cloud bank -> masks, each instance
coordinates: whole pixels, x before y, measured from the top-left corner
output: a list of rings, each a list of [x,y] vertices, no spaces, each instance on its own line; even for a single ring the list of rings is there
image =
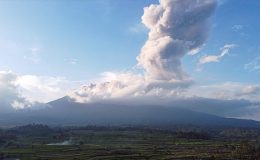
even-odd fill
[[[15,108],[24,108],[29,106],[29,104],[24,97],[21,96],[18,89],[18,85],[16,83],[18,77],[17,76],[17,75],[9,71],[10,72],[4,71],[0,71],[0,111],[1,113],[5,112],[9,112],[13,110]]]
[[[22,109],[29,108],[33,106],[34,109],[44,105],[44,103],[54,100],[64,96],[68,91],[80,86],[83,82],[75,82],[67,80],[61,77],[45,77],[33,75],[19,75],[11,71],[0,71],[0,113],[10,112],[18,109]]]

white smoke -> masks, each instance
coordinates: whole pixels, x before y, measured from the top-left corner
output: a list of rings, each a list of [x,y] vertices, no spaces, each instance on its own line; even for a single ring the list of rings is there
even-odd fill
[[[179,95],[185,86],[182,82],[167,83],[163,83],[159,81],[152,80],[140,74],[126,73],[112,73],[110,72],[102,75],[104,76],[101,78],[104,82],[94,84],[90,84],[82,87],[78,90],[74,91],[69,94],[70,98],[78,102],[83,103],[94,102],[98,102],[104,100],[117,99],[129,99],[134,98],[155,97],[163,97],[168,96]]]
[[[145,69],[147,75],[154,79],[165,80],[169,81],[174,80],[179,80],[184,81],[190,77],[183,71],[181,64],[181,58],[187,53],[193,50],[201,47],[208,37],[209,23],[208,21],[216,6],[216,0],[160,0],[160,4],[156,5],[153,4],[144,8],[144,14],[142,17],[142,21],[150,30],[148,39],[142,49],[140,54],[137,59],[139,64]]]
[[[205,42],[207,40],[209,28],[209,24],[208,20],[215,9],[217,4],[215,0],[160,0],[158,4],[154,4],[144,8],[144,13],[142,17],[142,22],[149,30],[148,40],[147,40],[142,48],[139,56],[137,57],[138,65],[144,69],[144,74],[139,75],[131,73],[113,74],[113,80],[110,73],[110,79],[106,77],[108,81],[101,83],[88,85],[70,94],[71,98],[79,102],[88,102],[103,99],[129,97],[173,95],[179,95],[182,89],[193,83],[192,78],[184,72],[181,64],[181,60],[184,55],[195,50],[198,50]]]

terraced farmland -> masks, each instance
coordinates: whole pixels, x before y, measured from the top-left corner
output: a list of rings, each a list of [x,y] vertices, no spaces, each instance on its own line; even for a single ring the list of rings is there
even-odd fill
[[[120,160],[124,159],[129,160],[160,160],[183,159],[251,159],[249,160],[259,159],[259,151],[255,148],[251,148],[257,145],[257,141],[230,140],[226,139],[212,138],[204,137],[206,138],[194,138],[194,134],[189,133],[187,137],[179,137],[180,133],[167,132],[155,130],[132,129],[128,130],[98,129],[90,129],[83,128],[79,129],[65,129],[62,131],[49,132],[41,135],[40,133],[45,133],[42,131],[30,136],[21,132],[18,135],[15,140],[11,140],[1,147],[1,156],[8,158],[8,157],[17,158],[21,160],[103,160]],[[182,134],[187,135],[187,133],[181,132]]]

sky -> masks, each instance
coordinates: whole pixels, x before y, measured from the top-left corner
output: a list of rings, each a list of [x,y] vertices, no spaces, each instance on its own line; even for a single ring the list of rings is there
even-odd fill
[[[208,0],[196,2],[188,0],[183,1],[163,0],[144,0],[140,1],[126,0],[92,0],[84,1],[56,0],[48,1],[40,0],[36,1],[30,0],[21,1],[15,0],[0,0],[0,101],[19,109],[36,102],[45,103],[59,98],[68,95],[75,100],[82,103],[112,99],[138,98],[146,100],[152,97],[158,97],[167,99],[190,98],[195,97],[222,100],[237,100],[239,104],[242,99],[250,103],[244,108],[249,109],[255,108],[252,112],[259,111],[260,85],[259,81],[260,69],[260,22],[257,17],[260,13],[260,2],[256,0],[245,1],[241,0]],[[260,119],[260,117],[250,113],[249,115],[240,115],[238,116],[254,119]]]

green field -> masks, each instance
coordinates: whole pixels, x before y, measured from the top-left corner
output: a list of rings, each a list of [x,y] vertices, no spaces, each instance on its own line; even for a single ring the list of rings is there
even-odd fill
[[[120,160],[124,159],[128,160],[159,160],[182,159],[247,159],[249,160],[260,159],[259,153],[258,138],[252,138],[247,135],[247,139],[243,137],[231,139],[227,136],[219,137],[208,137],[205,133],[186,131],[171,132],[162,130],[153,129],[127,128],[122,129],[120,128],[113,129],[109,128],[74,128],[58,129],[42,131],[43,129],[36,128],[32,128],[33,131],[28,132],[29,130],[19,128],[17,129],[2,133],[3,134],[9,135],[10,140],[2,143],[0,151],[3,157],[8,157],[17,158],[23,160],[98,160],[102,159],[107,160]],[[16,137],[10,138],[12,134],[16,134]]]

